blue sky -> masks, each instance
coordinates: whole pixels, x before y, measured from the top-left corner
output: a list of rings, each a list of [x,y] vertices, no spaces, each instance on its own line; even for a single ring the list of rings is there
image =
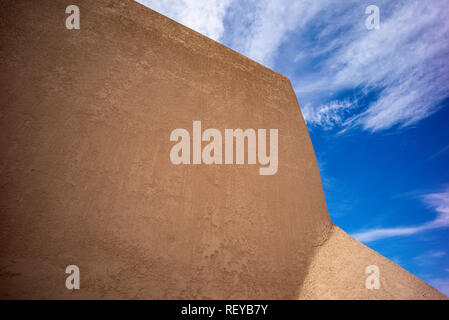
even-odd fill
[[[362,242],[449,295],[449,6],[446,0],[347,1],[313,0],[176,0],[141,0],[140,2],[288,77],[291,81],[296,93],[314,145],[329,211],[332,221]],[[368,30],[364,24],[368,16],[364,10],[370,5],[376,5],[380,10],[380,29]]]

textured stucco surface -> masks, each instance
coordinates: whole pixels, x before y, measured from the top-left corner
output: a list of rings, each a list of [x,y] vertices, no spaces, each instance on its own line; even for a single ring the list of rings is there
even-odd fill
[[[328,239],[315,253],[311,264],[308,268],[306,279],[302,285],[299,299],[421,299],[442,299],[446,297],[435,289],[389,260],[355,240],[335,225],[328,235]],[[378,266],[380,274],[380,290],[366,290],[365,282],[370,273],[365,274],[366,266]]]
[[[433,288],[354,240],[332,225],[327,210],[313,148],[293,90],[288,79],[132,1],[75,1],[81,11],[81,30],[65,29],[65,9],[72,1],[8,1],[0,2],[0,55],[1,81],[0,108],[0,298],[146,298],[151,299],[182,298],[203,299],[392,298],[439,298],[443,296]],[[279,128],[279,170],[275,176],[260,176],[255,165],[173,165],[169,160],[171,130],[178,128],[192,130],[192,120],[201,120],[204,128]],[[386,278],[381,289],[375,293],[363,287],[365,266],[377,262]],[[81,290],[72,292],[65,288],[65,267],[72,264],[79,265],[81,272]]]

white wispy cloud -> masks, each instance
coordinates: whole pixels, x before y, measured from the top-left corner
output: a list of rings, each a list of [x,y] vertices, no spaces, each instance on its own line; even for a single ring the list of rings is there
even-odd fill
[[[365,110],[348,118],[344,125],[357,126],[372,132],[388,129],[394,126],[405,127],[412,125],[436,112],[441,101],[449,95],[449,65],[446,60],[449,53],[449,7],[445,1],[435,0],[427,2],[403,1],[396,3],[391,16],[383,19],[380,30],[355,30],[355,25],[351,33],[354,37],[349,43],[345,37],[337,40],[335,52],[328,59],[313,81],[305,85],[306,90],[302,89],[303,82],[296,83],[297,96],[314,101],[314,112],[321,113],[320,104],[316,104],[317,95],[326,95],[325,91],[336,92],[347,89],[361,88],[367,92],[379,92],[377,99],[368,105]],[[312,112],[307,112],[306,120],[313,124]],[[328,79],[324,87],[323,78]]]
[[[436,287],[439,291],[443,293],[447,296],[449,296],[449,278],[444,278],[442,279],[438,278],[429,281],[432,286]]]
[[[342,125],[345,120],[346,122],[347,115],[350,113],[354,106],[354,103],[349,102],[349,100],[345,100],[341,101],[335,100],[337,101],[332,101],[327,104],[320,105],[319,107],[315,108],[310,104],[305,105],[302,109],[303,116],[306,118],[309,123],[323,127],[325,129],[330,129],[335,126]]]
[[[188,27],[213,39],[219,41],[224,31],[224,25],[223,20],[227,10],[232,0],[209,0],[205,1],[201,0],[138,0],[136,1]]]
[[[414,257],[413,260],[415,264],[419,266],[423,266],[430,265],[435,263],[447,254],[446,253],[445,251],[437,250],[439,251],[429,251]]]
[[[405,236],[415,234],[425,230],[421,227],[397,227],[393,228],[378,228],[361,232],[356,233],[352,235],[359,241],[366,243],[376,240],[392,237],[399,236]]]
[[[441,149],[428,158],[427,161],[432,160],[436,158],[440,155],[444,153],[449,150],[449,145],[447,145]]]
[[[442,251],[433,251],[435,252],[431,252],[431,257],[437,258],[442,257],[446,255],[446,252]]]
[[[434,229],[445,228],[449,227],[449,186],[444,191],[436,193],[432,193],[424,195],[421,198],[428,206],[436,212],[436,217],[432,220],[417,226],[404,226],[389,228],[377,228],[360,232],[353,234],[356,239],[362,242],[366,243],[381,239],[400,236],[408,236]]]
[[[373,131],[387,129],[395,125],[408,126],[430,115],[437,110],[438,103],[449,94],[449,71],[447,67],[449,14],[447,3],[440,1],[432,1],[427,6],[420,2],[408,2],[388,20],[384,23],[380,32],[371,32],[368,37],[364,37],[346,50],[340,63],[349,66],[340,70],[337,75],[337,80],[343,83],[350,79],[353,85],[361,84],[382,89],[380,96],[356,121],[364,128]],[[358,63],[349,64],[351,60]]]

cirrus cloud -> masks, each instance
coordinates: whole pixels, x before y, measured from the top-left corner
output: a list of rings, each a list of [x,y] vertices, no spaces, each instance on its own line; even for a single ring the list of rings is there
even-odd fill
[[[381,239],[402,236],[408,236],[430,230],[449,227],[449,186],[443,192],[432,193],[421,196],[422,201],[435,211],[437,214],[434,219],[418,226],[403,226],[388,228],[377,228],[369,230],[366,230],[352,234],[359,241],[366,243]]]

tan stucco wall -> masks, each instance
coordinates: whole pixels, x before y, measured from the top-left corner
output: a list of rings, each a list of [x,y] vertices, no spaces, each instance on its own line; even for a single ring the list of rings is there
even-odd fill
[[[437,291],[334,228],[328,214],[313,148],[293,90],[288,79],[132,1],[75,1],[81,11],[81,30],[65,29],[65,9],[72,1],[7,1],[0,2],[1,131],[0,140],[0,298],[177,298],[208,299],[385,298],[442,298]],[[204,128],[255,128],[279,128],[279,170],[275,176],[260,176],[255,165],[173,165],[170,161],[170,132],[183,127],[191,132],[193,120],[201,120]],[[365,278],[354,276],[372,262],[372,256],[400,285],[386,285],[375,295],[360,287]],[[79,265],[81,272],[81,289],[73,293],[65,288],[65,267],[71,264]],[[336,261],[357,260],[353,266],[343,268]],[[395,279],[395,273],[407,275]]]

